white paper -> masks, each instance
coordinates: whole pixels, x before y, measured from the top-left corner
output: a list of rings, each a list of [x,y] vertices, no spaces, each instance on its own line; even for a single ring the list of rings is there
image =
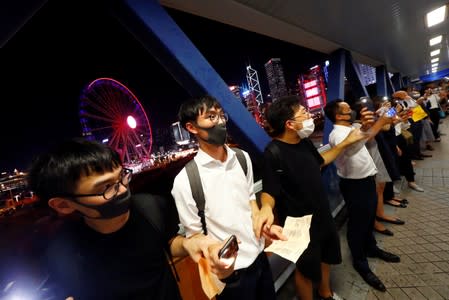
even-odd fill
[[[268,247],[263,251],[268,252],[272,252],[294,263],[296,263],[300,256],[304,252],[308,245],[310,241],[309,229],[311,223],[312,215],[306,215],[306,216],[294,218],[295,217],[287,217],[282,232],[288,239],[287,241],[276,240]]]

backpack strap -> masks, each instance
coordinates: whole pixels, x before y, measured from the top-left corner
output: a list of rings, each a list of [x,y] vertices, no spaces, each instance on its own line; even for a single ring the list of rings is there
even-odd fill
[[[199,172],[198,167],[194,159],[192,159],[185,165],[186,171],[188,177],[193,199],[195,200],[198,210],[198,216],[200,217],[202,225],[203,233],[207,236],[207,230],[205,216],[205,199],[204,192],[202,187],[201,180]],[[237,159],[246,177],[248,168],[245,155],[242,150],[238,148],[231,148],[236,154]]]
[[[231,148],[234,152],[235,151],[237,159],[244,172],[245,176],[247,175],[248,169],[246,158],[242,150],[238,148],[233,147]]]
[[[277,174],[281,174],[283,172],[281,164],[281,155],[280,150],[277,144],[273,142],[272,142],[267,146],[266,150],[271,153],[276,163],[276,165],[277,169],[275,170]]]
[[[199,172],[198,167],[194,159],[191,159],[185,166],[190,185],[192,196],[196,203],[198,210],[198,214],[201,220],[202,226],[203,231],[204,235],[207,235],[207,231],[204,208],[205,210],[205,198],[202,186]]]

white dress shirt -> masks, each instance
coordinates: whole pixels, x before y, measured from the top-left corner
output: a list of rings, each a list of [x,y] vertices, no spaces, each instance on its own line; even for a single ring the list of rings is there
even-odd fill
[[[430,104],[429,109],[435,109],[439,108],[439,103],[440,97],[436,94],[432,94],[427,98],[426,105],[429,101]]]
[[[335,164],[337,168],[337,173],[340,177],[350,179],[360,179],[375,175],[377,173],[377,169],[372,158],[364,144],[364,140],[346,148],[336,159]],[[329,136],[329,144],[333,147],[339,144],[346,138],[353,128],[354,127],[339,125],[335,125]]]
[[[216,160],[200,149],[194,159],[198,166],[205,197],[205,216],[208,235],[218,240],[224,240],[234,233],[240,241],[238,255],[236,260],[235,269],[245,268],[252,264],[264,247],[264,241],[262,237],[258,242],[253,231],[250,201],[255,199],[252,165],[248,154],[244,152],[248,169],[246,177],[233,150],[226,146],[227,158],[225,162]],[[184,167],[174,180],[173,188],[171,192],[175,200],[180,220],[186,231],[186,237],[202,232],[202,226],[197,207],[192,195],[190,185],[185,168]]]

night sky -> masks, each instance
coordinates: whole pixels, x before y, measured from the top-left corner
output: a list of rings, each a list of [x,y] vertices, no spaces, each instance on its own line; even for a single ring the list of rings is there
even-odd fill
[[[15,168],[25,170],[33,156],[55,143],[70,137],[81,136],[78,114],[79,97],[83,88],[94,79],[101,77],[111,77],[125,84],[140,100],[146,111],[153,130],[167,127],[176,120],[177,106],[190,96],[141,45],[114,18],[88,5],[78,5],[68,8],[65,1],[50,0],[2,49],[0,60],[2,92],[0,96],[2,107],[0,121],[2,136],[0,151],[0,171],[11,171]],[[245,77],[246,65],[249,61],[258,72],[264,94],[269,93],[263,64],[273,57],[281,57],[288,82],[294,82],[296,76],[316,64],[322,64],[327,55],[199,17],[168,9],[169,13],[216,70],[228,84],[240,84],[246,81]],[[61,14],[69,9],[71,14]]]

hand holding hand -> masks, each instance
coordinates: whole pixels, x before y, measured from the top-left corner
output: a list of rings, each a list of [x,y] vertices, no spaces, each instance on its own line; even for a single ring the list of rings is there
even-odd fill
[[[353,129],[346,138],[345,141],[348,145],[350,145],[364,139],[368,137],[367,133],[362,131],[361,129]]]
[[[261,208],[257,214],[257,215],[253,216],[253,229],[255,234],[258,239],[262,236],[264,228],[264,227],[268,226],[266,227],[270,228],[274,220],[274,217],[271,206],[265,205],[261,207]]]
[[[283,228],[280,226],[276,225],[272,225],[270,226],[264,226],[262,234],[267,240],[271,242],[273,240],[280,240],[285,241],[289,239],[282,233]]]

